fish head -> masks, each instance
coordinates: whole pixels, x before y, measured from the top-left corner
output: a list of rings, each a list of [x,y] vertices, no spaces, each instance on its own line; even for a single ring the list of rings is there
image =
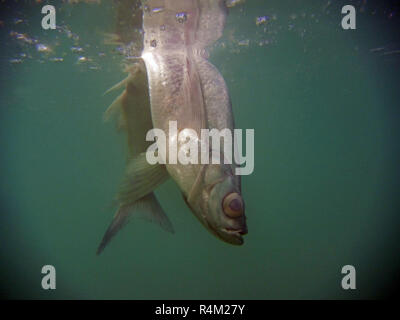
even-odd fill
[[[220,239],[228,243],[236,245],[243,245],[243,235],[247,234],[247,230],[244,201],[241,194],[239,177],[232,174],[232,170],[229,166],[221,165],[215,165],[211,164],[206,166],[201,188],[189,205],[194,213],[208,230]]]

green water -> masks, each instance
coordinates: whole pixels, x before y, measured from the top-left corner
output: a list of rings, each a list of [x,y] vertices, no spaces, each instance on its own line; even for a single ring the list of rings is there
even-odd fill
[[[113,215],[112,201],[124,170],[126,150],[123,135],[116,132],[113,123],[102,123],[102,114],[115,96],[102,96],[103,92],[125,76],[122,72],[122,58],[112,46],[103,45],[103,33],[114,31],[115,9],[111,4],[65,6],[53,1],[58,11],[57,24],[63,23],[80,36],[79,44],[86,52],[78,54],[71,52],[72,41],[65,34],[40,28],[40,5],[27,4],[11,5],[11,1],[1,4],[0,101],[1,176],[0,185],[1,208],[0,225],[0,295],[8,298],[63,299],[339,299],[376,298],[385,296],[398,280],[399,261],[399,143],[399,52],[399,11],[394,10],[391,2],[373,1],[361,6],[359,1],[264,1],[248,0],[245,4],[232,8],[221,40],[212,48],[210,59],[222,73],[230,90],[237,128],[255,128],[255,171],[242,179],[249,233],[242,247],[231,246],[218,240],[203,228],[187,207],[173,181],[164,184],[156,192],[176,231],[174,236],[143,220],[134,220],[116,237],[101,256],[96,256],[95,251]],[[53,53],[42,54],[10,36],[11,30],[29,34],[54,47]],[[357,8],[357,29],[344,31],[341,27],[341,6],[352,3]],[[41,268],[47,263],[56,267],[57,290],[43,290]],[[355,266],[357,273],[357,290],[343,290],[341,268],[349,264]],[[28,50],[32,56],[21,63],[9,63],[11,59]],[[266,15],[270,18],[265,25],[257,26],[254,19]],[[91,62],[76,64],[78,55],[91,57]],[[52,62],[50,57],[64,57],[63,63]],[[22,16],[25,22],[15,24],[14,18]]]

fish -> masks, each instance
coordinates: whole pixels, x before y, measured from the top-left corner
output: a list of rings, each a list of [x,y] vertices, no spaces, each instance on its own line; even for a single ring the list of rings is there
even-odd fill
[[[166,147],[164,163],[150,164],[145,155],[150,142],[145,139],[147,134],[153,127],[165,131],[168,145],[176,143],[178,153],[183,150],[185,144],[178,140],[177,134],[189,129],[200,137],[203,129],[234,130],[234,122],[230,96],[224,79],[216,67],[209,62],[207,48],[221,37],[228,11],[224,0],[157,0],[137,1],[121,0],[120,5],[117,39],[124,43],[131,61],[133,57],[134,62],[126,67],[127,77],[108,91],[124,89],[105,112],[105,118],[109,119],[113,114],[119,114],[118,127],[126,132],[129,152],[125,175],[116,198],[119,207],[98,248],[97,254],[101,253],[114,235],[124,227],[130,218],[134,216],[146,218],[158,224],[167,231],[174,232],[172,224],[163,210],[154,193],[155,189],[170,178],[175,181],[187,206],[207,230],[224,242],[235,245],[244,244],[243,236],[248,233],[240,176],[235,174],[236,163],[193,163],[185,164],[168,161],[172,156]],[[178,133],[169,133],[170,122],[176,122]],[[143,30],[142,37],[138,42],[138,34],[132,32],[133,26]],[[135,39],[131,42],[125,33],[129,31]],[[220,146],[220,152],[223,159],[225,150]],[[211,146],[207,144],[208,152],[212,154]],[[127,10],[133,10],[135,14],[127,14]]]

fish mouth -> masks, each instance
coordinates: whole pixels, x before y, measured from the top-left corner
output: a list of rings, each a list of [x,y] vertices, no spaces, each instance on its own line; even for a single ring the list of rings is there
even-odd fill
[[[242,236],[248,233],[247,230],[247,225],[242,228],[232,228],[228,227],[216,228],[212,225],[209,223],[207,219],[204,220],[208,230],[210,231],[221,240],[230,244],[235,245],[241,245],[245,242],[244,241]]]
[[[244,243],[243,236],[243,235],[247,234],[247,229],[248,228],[244,229],[223,228],[221,230],[224,235],[223,238],[223,240],[229,243],[236,245],[241,245]]]

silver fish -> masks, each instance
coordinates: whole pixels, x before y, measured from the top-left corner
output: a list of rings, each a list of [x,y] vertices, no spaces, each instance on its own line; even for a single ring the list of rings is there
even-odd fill
[[[146,132],[151,128],[158,128],[164,130],[169,145],[177,140],[177,135],[169,135],[169,121],[176,121],[178,133],[185,129],[191,129],[201,137],[201,129],[229,129],[233,132],[234,124],[230,99],[227,87],[223,78],[216,68],[208,61],[206,47],[221,37],[227,12],[224,0],[142,0],[142,6],[138,6],[138,1],[122,1],[123,5],[135,8],[135,24],[142,24],[144,33],[141,57],[136,63],[128,67],[129,76],[111,89],[126,88],[106,112],[106,118],[115,111],[121,112],[120,124],[127,132],[130,156],[125,177],[117,197],[119,208],[98,249],[99,254],[111,239],[126,223],[130,216],[144,214],[149,219],[159,223],[166,230],[173,231],[172,226],[153,193],[154,189],[170,177],[177,183],[189,208],[206,228],[213,234],[225,242],[238,245],[244,244],[242,235],[247,233],[244,203],[241,194],[240,176],[234,174],[235,164],[170,164],[168,160],[171,156],[166,149],[166,164],[151,165],[146,160],[145,151],[149,144],[145,139]],[[142,8],[142,21],[136,17]],[[130,43],[126,45],[137,49],[137,44]],[[183,146],[177,143],[178,153]]]

